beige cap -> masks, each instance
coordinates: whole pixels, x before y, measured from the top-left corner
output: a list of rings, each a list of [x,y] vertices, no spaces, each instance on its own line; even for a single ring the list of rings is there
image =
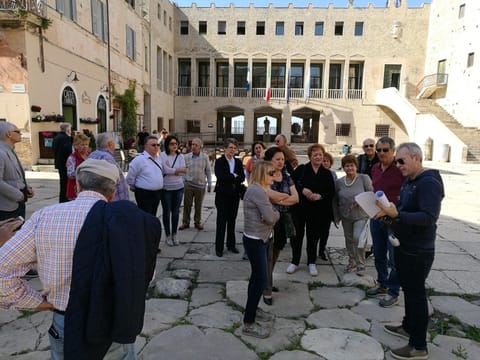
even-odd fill
[[[91,159],[89,158],[82,162],[79,166],[76,171],[77,175],[82,171],[90,172],[109,179],[117,183],[119,180],[119,172],[117,166],[108,162],[105,160]]]

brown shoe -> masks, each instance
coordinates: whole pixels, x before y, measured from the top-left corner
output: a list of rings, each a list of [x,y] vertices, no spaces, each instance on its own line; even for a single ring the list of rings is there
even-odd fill
[[[200,231],[204,229],[204,226],[200,224],[195,224],[195,228]]]
[[[189,225],[183,224],[177,229],[181,231],[182,230],[188,229],[189,227]]]

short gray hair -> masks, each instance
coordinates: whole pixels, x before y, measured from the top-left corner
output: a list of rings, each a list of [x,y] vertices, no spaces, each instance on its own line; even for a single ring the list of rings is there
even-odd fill
[[[71,124],[65,122],[60,124],[60,131],[65,132],[69,129],[71,128]]]
[[[385,143],[389,144],[390,148],[390,149],[395,150],[395,141],[391,138],[387,136],[383,136],[385,137],[381,137],[377,142],[378,143]]]
[[[15,125],[7,121],[4,121],[0,122],[0,140],[5,140],[6,138],[6,133],[14,130],[15,129]]]
[[[116,188],[116,185],[114,181],[110,179],[88,171],[81,171],[76,174],[76,179],[81,187],[82,191],[87,190],[95,191],[100,193],[107,198],[113,195]]]
[[[238,141],[234,138],[229,138],[225,139],[224,143],[224,147],[225,149],[229,147],[232,144],[238,148]]]
[[[114,141],[114,138],[112,134],[107,132],[103,132],[98,134],[96,140],[97,144],[97,148],[101,149],[105,149],[108,147],[108,143],[111,141]]]
[[[423,155],[422,150],[419,145],[413,142],[403,142],[405,143],[401,143],[397,148],[397,152],[401,149],[406,149],[411,156],[415,155],[419,156],[420,161],[424,160],[423,159]]]
[[[202,146],[203,148],[203,142],[200,138],[196,137],[198,138],[193,138],[191,141],[193,142],[194,141],[199,143],[201,148]]]

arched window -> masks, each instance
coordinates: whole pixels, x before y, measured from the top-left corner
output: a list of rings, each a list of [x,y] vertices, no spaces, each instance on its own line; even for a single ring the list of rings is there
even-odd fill
[[[97,103],[97,118],[99,119],[98,128],[98,133],[105,132],[107,131],[107,106],[105,98],[103,96],[99,96]]]
[[[72,131],[78,131],[77,121],[76,96],[72,88],[68,86],[64,88],[62,95],[62,113],[64,117],[66,122],[70,123],[72,127]]]

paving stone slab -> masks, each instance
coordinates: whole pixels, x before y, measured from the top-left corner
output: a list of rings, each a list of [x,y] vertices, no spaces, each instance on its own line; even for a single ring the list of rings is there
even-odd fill
[[[178,269],[173,271],[172,270],[171,275],[172,277],[178,279],[185,279],[194,280],[198,275],[198,271],[194,271],[186,269]]]
[[[166,299],[150,299],[146,301],[146,305],[143,328],[141,333],[146,336],[152,336],[165,329],[169,328],[174,323],[185,316],[186,316],[188,307],[188,302],[184,300]]]
[[[0,355],[0,360],[50,360],[51,356],[50,351],[36,351],[28,353],[25,354],[6,357],[1,357]]]
[[[202,283],[197,286],[193,291],[191,296],[190,307],[193,308],[198,308],[198,307],[214,303],[223,300],[223,295],[225,291],[225,286],[218,284],[214,284]]]
[[[448,254],[439,253],[435,255],[434,263],[432,265],[432,269],[439,270],[453,270],[457,271],[461,270],[466,271],[470,271],[476,269],[480,269],[480,260],[476,259],[468,254],[463,255],[459,254],[455,256]]]
[[[163,296],[172,297],[185,298],[190,295],[190,287],[192,286],[192,282],[190,280],[182,279],[177,279],[169,277],[158,279],[155,284],[154,293],[158,296]]]
[[[448,276],[446,271],[431,270],[428,277],[426,281],[426,287],[432,289],[437,292],[442,293],[449,293],[464,294],[465,292],[455,281]],[[462,271],[460,275],[467,273]]]
[[[196,360],[220,360],[229,359],[258,360],[256,353],[250,349],[236,337],[230,333],[216,329],[206,329],[203,331],[196,327],[189,325],[177,326],[161,333],[152,338],[146,346],[140,355],[139,360],[158,360],[160,356],[162,359],[177,360],[195,359]]]
[[[365,298],[365,291],[354,287],[320,287],[322,288],[317,288],[310,291],[310,296],[314,304],[322,308],[328,308],[347,307],[355,305]]]
[[[467,252],[460,246],[459,242],[455,242],[448,240],[441,240],[437,239],[435,243],[435,253],[437,254],[442,253],[451,254],[449,255],[458,254],[466,254]]]
[[[317,282],[325,285],[334,286],[338,284],[339,280],[335,272],[331,266],[327,265],[317,265],[318,276],[312,277],[309,273],[308,266],[305,264],[300,264],[298,270],[293,274],[287,274],[286,269],[290,263],[286,262],[277,262],[274,272],[273,276],[274,282],[281,280],[287,280],[297,282],[308,283],[312,283]]]
[[[433,343],[442,349],[451,354],[455,352],[458,354],[464,354],[467,356],[467,359],[480,359],[480,344],[477,342],[472,340],[442,335],[439,335],[434,338]],[[458,356],[457,354],[457,358],[461,358]]]
[[[480,292],[480,281],[478,281],[480,274],[479,268],[475,268],[470,271],[444,271],[444,275],[446,276],[459,286],[462,291],[459,293],[478,295]]]
[[[366,288],[370,288],[375,286],[376,282],[375,280],[376,276],[369,275],[365,273],[349,273],[345,274],[342,274],[341,279],[341,283],[346,286],[361,286]]]
[[[387,323],[379,322],[374,320],[371,323],[370,335],[387,348],[392,349],[401,348],[399,347],[405,346],[408,340],[402,338],[388,333],[384,329],[384,325],[388,324],[389,325],[400,325],[402,322],[395,322]]]
[[[23,314],[19,311],[15,310],[1,310],[0,308],[0,327],[3,325],[15,320],[21,317],[22,315]]]
[[[0,356],[6,357],[10,355],[18,354],[35,351],[40,335],[38,331],[28,318],[21,318],[3,326],[2,326],[0,334]]]
[[[318,328],[326,328],[324,327],[332,328],[353,330],[357,330],[370,331],[370,323],[362,317],[348,309],[327,309],[325,310],[321,310],[314,313],[307,317],[306,322]]]
[[[461,298],[456,296],[431,296],[430,300],[435,310],[440,312],[444,314],[451,315],[455,316],[459,321],[466,325],[480,327],[480,307],[476,305],[472,304]]]
[[[378,303],[379,299],[368,299],[362,301],[356,306],[351,308],[352,311],[363,317],[368,320],[373,320],[381,322],[399,322],[403,319],[404,313],[404,308],[398,305],[388,308],[381,307]]]
[[[241,261],[241,254],[238,262],[223,258],[215,258],[222,260],[208,261],[182,260],[174,260],[170,266],[171,269],[184,269],[199,270],[199,274],[196,282],[221,283],[225,283],[230,280],[248,280],[251,271],[249,261]]]
[[[305,330],[305,324],[303,320],[294,320],[277,317],[272,323],[262,323],[262,325],[270,328],[271,334],[268,338],[262,339],[243,335],[241,326],[235,331],[235,335],[240,337],[244,342],[252,345],[255,349],[256,353],[260,354],[263,353],[274,353],[286,349],[289,345],[298,340]]]
[[[459,241],[454,243],[460,248],[468,253],[477,259],[480,259],[480,244],[477,240],[477,242],[469,242]],[[477,239],[480,238],[480,232],[479,230]]]
[[[187,320],[197,326],[204,327],[224,329],[228,329],[241,323],[243,316],[243,314],[229,306],[224,302],[219,302],[204,306],[192,310],[187,317]]]
[[[321,329],[307,330],[301,340],[301,344],[303,348],[314,352],[328,360],[384,360],[384,352],[380,343],[373,338],[362,333],[346,330],[322,328]]]
[[[325,358],[303,351],[298,350],[294,350],[292,351],[281,351],[277,353],[275,353],[271,358],[270,356],[269,360],[294,360],[292,359],[299,360],[320,360]]]

